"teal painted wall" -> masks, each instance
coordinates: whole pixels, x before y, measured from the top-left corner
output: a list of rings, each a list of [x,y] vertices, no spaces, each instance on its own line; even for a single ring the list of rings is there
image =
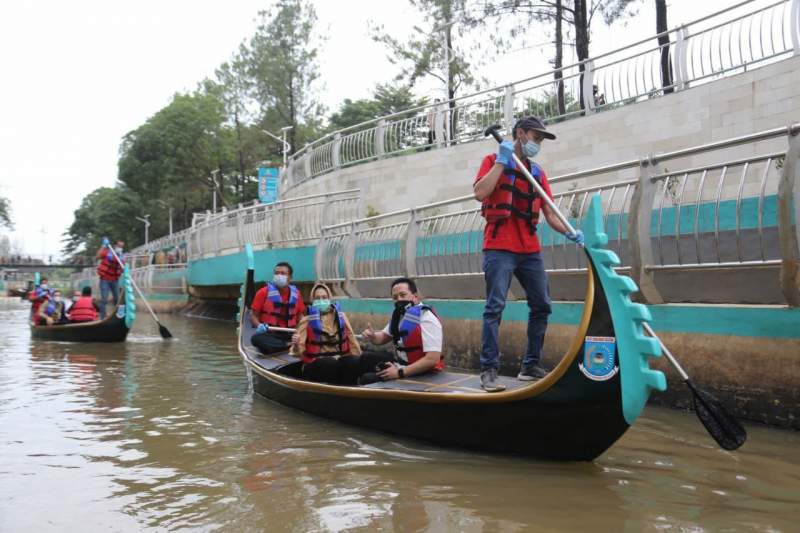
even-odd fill
[[[207,286],[240,284],[244,278],[247,262],[244,252],[189,262],[187,270],[187,283],[191,285]],[[255,277],[257,281],[263,281],[272,278],[272,271],[275,264],[281,261],[287,261],[292,265],[294,272],[293,280],[300,282],[313,282],[316,278],[314,263],[315,246],[271,249],[255,251]]]
[[[800,308],[768,307],[679,305],[646,305],[653,317],[652,325],[657,331],[767,338],[800,339]],[[426,300],[442,318],[450,319],[481,320],[484,302],[477,300]],[[345,312],[385,315],[387,323],[393,308],[392,301],[379,299],[340,299],[340,304]],[[575,325],[579,323],[583,308],[583,303],[553,302],[550,320],[551,324]],[[527,321],[528,311],[526,302],[508,302],[502,320],[521,322]]]

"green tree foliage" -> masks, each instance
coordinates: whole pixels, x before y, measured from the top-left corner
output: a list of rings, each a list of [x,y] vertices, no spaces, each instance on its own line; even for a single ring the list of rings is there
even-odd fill
[[[241,54],[250,82],[251,93],[259,109],[258,126],[269,131],[275,131],[290,125],[289,140],[293,151],[297,150],[299,143],[305,143],[317,136],[322,119],[323,107],[316,97],[313,87],[318,77],[317,56],[318,52],[315,43],[321,39],[314,29],[317,18],[315,10],[309,2],[302,0],[279,0],[271,9],[259,12],[260,21],[255,34],[246,45],[242,46]]]
[[[578,61],[582,61],[590,57],[591,25],[596,15],[600,15],[607,26],[635,14],[635,6],[642,0],[501,0],[487,3],[483,5],[483,13],[486,18],[512,22],[511,37],[527,34],[533,22],[551,23],[555,47],[553,65],[556,70],[563,66],[563,48],[564,36],[572,33]],[[563,85],[559,84],[557,94],[558,107],[561,113],[565,112]],[[559,70],[553,73],[557,83],[563,78]],[[572,30],[564,29],[564,23]],[[580,65],[579,69],[583,72],[584,66]],[[584,104],[581,95],[580,106]]]
[[[355,100],[345,99],[339,110],[331,115],[329,121],[329,130],[334,131],[378,118],[382,116],[390,115],[427,104],[427,98],[417,98],[409,87],[396,87],[386,84],[379,84],[374,91],[372,99],[363,99]]]
[[[372,29],[373,39],[387,47],[389,53],[386,58],[392,63],[402,67],[396,79],[406,81],[413,87],[419,79],[432,77],[441,81],[445,87],[449,88],[449,99],[453,98],[461,88],[474,85],[476,81],[472,68],[466,37],[470,31],[484,26],[481,18],[471,18],[466,11],[466,0],[409,0],[410,4],[418,10],[423,20],[423,25],[415,26],[413,35],[409,39],[392,36],[382,25]],[[459,39],[460,47],[455,41]]]
[[[5,226],[11,228],[13,224],[10,213],[10,203],[7,198],[0,196],[0,227]]]
[[[74,213],[74,221],[64,234],[64,252],[71,256],[92,255],[101,244],[103,236],[113,240],[120,239],[126,242],[128,250],[144,242],[143,226],[133,217],[141,215],[141,199],[138,194],[123,186],[98,188],[85,197],[80,206]]]
[[[236,167],[236,151],[235,132],[225,125],[226,119],[224,102],[212,91],[201,90],[191,94],[176,94],[168,105],[123,138],[118,165],[118,180],[143,200],[142,210],[152,216],[151,235],[160,235],[168,232],[168,206],[173,207],[179,228],[191,224],[191,212],[211,208],[211,191],[215,189],[223,205],[235,197],[235,186],[225,174]],[[211,170],[220,171],[214,184],[211,180]]]

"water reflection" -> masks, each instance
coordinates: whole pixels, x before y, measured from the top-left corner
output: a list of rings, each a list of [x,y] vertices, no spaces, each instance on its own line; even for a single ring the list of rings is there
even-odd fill
[[[719,451],[692,415],[653,409],[616,446],[594,463],[558,464],[448,450],[346,426],[288,409],[253,395],[236,351],[232,324],[165,316],[176,339],[164,343],[151,323],[139,321],[127,344],[87,345],[30,341],[24,307],[0,300],[0,530],[96,530],[139,531],[145,528],[253,531],[268,530],[319,531],[360,530],[410,531],[647,530],[794,530],[800,505],[799,434],[749,427],[750,439],[740,453]]]

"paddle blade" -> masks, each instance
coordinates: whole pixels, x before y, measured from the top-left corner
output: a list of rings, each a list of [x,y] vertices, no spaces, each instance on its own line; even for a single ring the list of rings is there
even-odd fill
[[[721,447],[727,450],[736,450],[746,441],[747,437],[746,431],[732,415],[728,413],[719,401],[708,392],[698,389],[688,378],[686,382],[693,394],[692,405],[698,417],[710,434]]]
[[[173,337],[169,330],[159,322],[158,324],[159,326],[159,332],[162,338],[166,339],[171,338]]]

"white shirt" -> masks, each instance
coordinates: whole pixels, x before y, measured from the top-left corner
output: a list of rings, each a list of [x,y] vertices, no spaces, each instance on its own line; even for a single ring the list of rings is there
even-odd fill
[[[442,352],[443,340],[443,331],[441,323],[434,313],[428,310],[423,310],[421,316],[420,324],[422,329],[421,333],[423,344],[422,348],[424,352]],[[390,327],[390,322],[382,331],[391,337]],[[403,344],[401,339],[400,344]]]

